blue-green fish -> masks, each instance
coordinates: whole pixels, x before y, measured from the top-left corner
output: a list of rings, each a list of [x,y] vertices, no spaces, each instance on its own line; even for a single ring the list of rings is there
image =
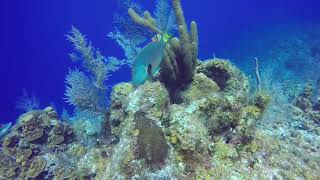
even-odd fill
[[[164,49],[166,44],[169,40],[172,37],[164,33],[161,38],[160,41],[156,41],[152,42],[145,46],[137,56],[133,64],[132,77],[132,81],[134,85],[138,85],[142,84],[147,80],[149,76],[153,76],[158,73],[160,69],[160,65],[164,57]]]
[[[12,125],[12,123],[11,122],[6,124],[0,125],[0,140],[4,137],[10,132]]]

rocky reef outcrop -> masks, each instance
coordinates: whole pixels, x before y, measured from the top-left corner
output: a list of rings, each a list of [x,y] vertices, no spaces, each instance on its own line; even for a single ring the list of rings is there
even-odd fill
[[[249,79],[240,70],[227,60],[219,59],[214,59],[198,63],[192,82],[176,95],[180,99],[179,103],[172,101],[169,91],[161,81],[147,82],[135,88],[131,83],[121,83],[114,86],[112,91],[110,108],[104,120],[110,132],[103,136],[104,140],[93,146],[85,146],[76,136],[75,129],[66,122],[60,121],[56,112],[50,107],[43,110],[33,111],[21,115],[9,134],[3,140],[0,155],[0,178],[5,179],[189,179],[216,179],[233,178],[248,179],[289,178],[316,179],[319,175],[320,164],[318,151],[320,132],[318,121],[313,121],[310,112],[318,112],[316,102],[308,106],[313,111],[308,111],[305,105],[308,98],[306,89],[297,100],[296,107],[292,106],[287,109],[287,122],[264,123],[260,122],[265,113],[270,113],[267,108],[270,101],[270,96],[260,93],[250,95],[249,90]],[[304,135],[310,131],[314,132],[306,136]],[[307,157],[304,152],[309,152]],[[301,102],[304,106],[300,107]]]
[[[135,178],[168,177],[173,178],[204,177],[213,167],[213,157],[220,146],[233,148],[234,156],[239,157],[236,150],[238,146],[248,144],[253,140],[252,133],[247,133],[253,123],[261,117],[263,110],[258,106],[249,103],[249,82],[247,77],[237,68],[228,61],[220,59],[215,59],[200,63],[192,81],[186,88],[177,95],[182,100],[177,104],[173,102],[165,85],[159,82],[148,82],[136,88],[128,83],[122,83],[115,86],[113,90],[110,112],[110,119],[113,133],[119,138],[119,143],[115,147],[116,152],[111,157],[112,164],[104,176],[110,178],[115,176],[125,178]],[[224,146],[222,142],[231,142]]]
[[[100,158],[106,153],[107,147],[100,151],[98,147],[92,148],[88,148],[76,141],[74,130],[67,122],[63,122],[59,119],[56,111],[52,107],[48,107],[43,110],[31,111],[21,115],[9,134],[3,139],[0,154],[0,179],[70,179],[89,178],[94,176],[95,172],[99,167],[97,167],[101,160]]]
[[[25,114],[21,115],[17,122],[13,127],[11,132],[3,139],[1,155],[1,177],[7,179],[17,179],[15,178],[24,179],[42,177],[44,177],[47,161],[43,155],[47,153],[57,154],[65,151],[73,140],[73,131],[67,124],[63,124],[58,118],[58,115],[50,106],[42,111],[32,111]]]

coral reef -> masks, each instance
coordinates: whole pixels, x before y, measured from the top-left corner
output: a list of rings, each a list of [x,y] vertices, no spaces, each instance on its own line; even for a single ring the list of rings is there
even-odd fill
[[[312,107],[312,98],[313,88],[311,84],[307,84],[301,93],[298,97],[296,102],[296,106],[303,110],[304,111],[311,111]]]
[[[295,106],[296,106],[302,110],[308,115],[310,119],[312,119],[317,123],[319,124],[320,122],[320,98],[318,97],[317,97],[314,99],[313,100],[313,95],[317,95],[316,92],[313,91],[314,87],[310,84],[306,84],[305,88],[303,90],[298,96],[296,99]]]
[[[13,127],[11,132],[3,139],[2,146],[0,153],[1,160],[0,175],[0,179],[66,179],[92,178],[99,172],[103,172],[105,167],[106,162],[103,159],[111,153],[107,143],[100,147],[96,145],[93,149],[91,146],[84,146],[76,137],[73,127],[66,123],[59,120],[56,112],[50,107],[43,110],[31,111],[20,116],[17,123]]]
[[[21,115],[10,131],[5,131],[0,151],[0,179],[206,179],[318,179],[320,175],[320,156],[319,152],[320,140],[320,100],[312,85],[307,85],[293,103],[277,104],[273,94],[268,94],[263,85],[263,78],[256,83],[259,87],[257,93],[250,93],[250,78],[228,60],[215,58],[202,61],[197,60],[198,48],[197,25],[192,21],[189,33],[185,20],[180,0],[172,0],[173,9],[179,33],[179,38],[173,38],[166,44],[164,61],[161,66],[160,76],[140,84],[128,83],[120,83],[113,86],[108,107],[105,94],[107,74],[116,70],[119,64],[111,64],[112,70],[108,71],[106,59],[88,43],[86,39],[75,27],[67,38],[74,44],[82,63],[81,70],[72,70],[67,78],[68,87],[66,93],[68,102],[75,106],[75,112],[71,118],[65,110],[61,118],[51,106],[41,110],[33,110]],[[168,27],[164,28],[163,22],[172,23],[168,1],[160,0],[155,20],[147,10],[143,15],[135,3],[126,0],[121,2],[127,14],[117,18],[118,25],[114,33],[108,34],[113,38],[126,50],[127,60],[124,62],[129,64],[139,52],[139,45],[144,42],[144,32],[151,31],[157,34],[164,34]],[[128,35],[121,34],[127,27]],[[163,16],[166,12],[169,16],[166,20]],[[137,40],[133,36],[133,32],[137,33]],[[126,49],[131,42],[133,47]]]
[[[95,137],[100,138],[99,142],[89,146],[78,136],[76,131],[81,132],[76,127],[59,120],[56,112],[50,107],[43,110],[33,111],[23,114],[3,141],[0,153],[0,178],[7,179],[125,179],[221,179],[227,178],[254,179],[286,178],[291,179],[316,179],[319,175],[320,164],[318,151],[320,134],[319,123],[315,120],[314,115],[319,112],[318,102],[312,101],[311,110],[307,111],[293,106],[288,107],[286,120],[280,121],[269,121],[265,124],[262,120],[265,114],[271,113],[268,107],[269,96],[260,93],[252,95],[248,94],[249,84],[246,76],[237,68],[227,60],[219,59],[213,59],[199,63],[192,82],[179,94],[182,103],[176,104],[172,102],[165,85],[158,81],[144,83],[135,89],[131,83],[121,83],[114,86],[112,92],[109,112],[101,120],[109,126],[111,135],[100,135]],[[309,86],[298,98],[310,96]]]
[[[171,104],[168,91],[160,82],[146,83],[135,89],[130,84],[122,83],[114,87],[111,100],[110,115],[110,119],[112,126],[112,132],[119,138],[119,142],[114,147],[115,152],[110,158],[110,163],[103,177],[107,178],[111,178],[115,176],[125,178],[138,178],[149,177],[151,173],[155,174],[165,171],[168,167],[173,170],[166,175],[171,178],[175,178],[191,176],[198,177],[205,177],[197,173],[205,173],[207,177],[210,177],[210,171],[214,171],[213,156],[220,146],[216,146],[216,141],[222,144],[227,140],[231,143],[225,145],[231,148],[234,156],[237,157],[237,145],[241,145],[250,144],[251,140],[247,140],[249,135],[242,132],[253,124],[248,121],[255,121],[261,118],[263,110],[257,106],[246,104],[243,98],[247,96],[248,83],[245,76],[235,67],[227,61],[215,59],[207,62],[211,64],[218,64],[222,63],[227,64],[228,71],[223,71],[231,77],[237,77],[238,81],[230,81],[229,85],[235,89],[230,88],[225,92],[221,90],[217,83],[201,72],[195,74],[194,78],[188,89],[181,93],[184,101],[180,104]],[[228,157],[221,149],[221,155],[217,153],[218,158],[225,159]],[[242,86],[232,86],[232,83],[241,83]],[[240,95],[239,89],[243,87],[242,94]],[[235,133],[230,135],[230,131],[235,131]],[[243,82],[238,80],[243,78]],[[236,99],[240,99],[237,104]]]
[[[73,139],[73,130],[66,124],[62,124],[58,118],[58,114],[50,107],[48,107],[41,111],[31,111],[20,116],[17,123],[12,127],[12,131],[3,139],[2,146],[1,173],[1,177],[6,179],[15,178],[24,179],[42,177],[45,171],[46,161],[43,154],[50,153],[59,153],[66,150],[68,144],[72,143]],[[9,162],[9,166],[5,163]],[[9,171],[9,173],[5,172]]]

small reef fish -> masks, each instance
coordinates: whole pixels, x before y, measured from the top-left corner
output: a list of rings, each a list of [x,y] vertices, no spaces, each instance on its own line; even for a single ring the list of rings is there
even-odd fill
[[[158,73],[160,69],[160,65],[164,57],[164,49],[166,44],[172,37],[165,33],[164,33],[159,41],[154,41],[145,46],[137,56],[133,64],[132,77],[132,81],[134,85],[138,85],[142,84],[150,77],[154,76]]]
[[[12,123],[11,122],[6,124],[0,125],[0,140],[4,137],[10,132],[12,125]]]

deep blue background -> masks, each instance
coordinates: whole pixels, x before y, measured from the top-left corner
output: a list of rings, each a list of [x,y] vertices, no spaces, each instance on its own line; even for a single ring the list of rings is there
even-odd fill
[[[64,99],[64,78],[69,68],[74,66],[69,59],[67,54],[71,52],[72,48],[66,40],[65,35],[70,29],[71,25],[75,25],[102,51],[105,56],[123,56],[122,52],[115,42],[107,38],[106,34],[113,30],[112,23],[113,14],[117,9],[117,0],[34,0],[30,1],[14,0],[1,0],[0,5],[0,105],[0,122],[11,121],[16,119],[15,101],[22,93],[23,88],[35,93],[40,98],[42,106],[49,105],[50,102],[54,102],[58,108],[65,106]],[[200,59],[209,58],[214,53],[220,57],[233,57],[239,47],[244,46],[251,41],[250,35],[255,38],[264,36],[266,32],[272,32],[276,26],[303,26],[307,23],[320,22],[320,1],[315,0],[198,0],[182,0],[187,21],[194,20],[198,21],[200,40]],[[118,80],[129,80],[130,73],[123,74],[119,73],[112,77]],[[154,4],[155,0],[140,0],[144,7],[149,8]]]

